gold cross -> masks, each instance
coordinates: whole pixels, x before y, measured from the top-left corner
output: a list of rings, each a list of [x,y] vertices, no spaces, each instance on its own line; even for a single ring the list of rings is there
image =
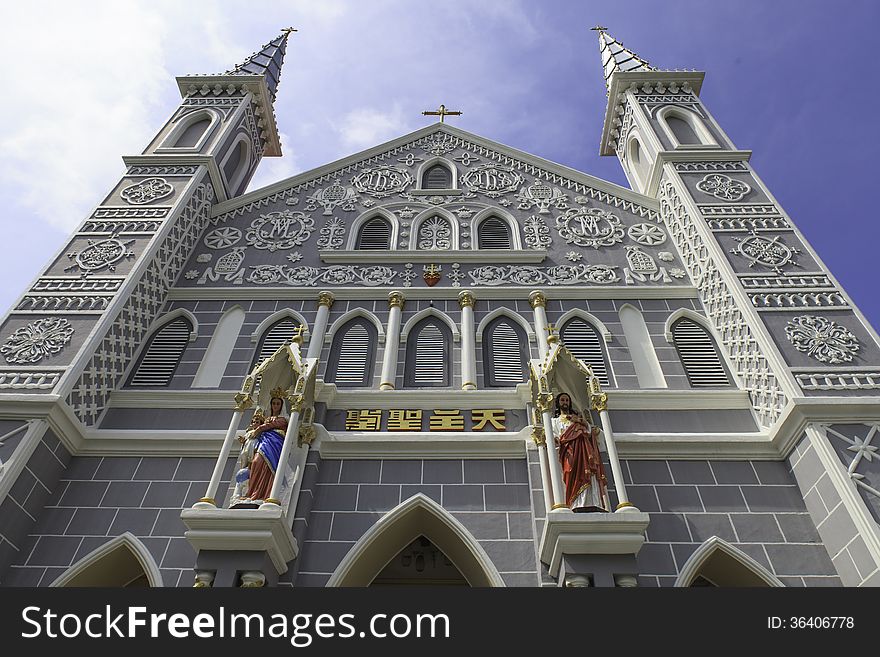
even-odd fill
[[[288,28],[284,28],[280,31],[288,37],[291,32],[295,32],[299,31],[295,28],[291,27],[286,27]]]
[[[303,341],[303,335],[305,330],[305,326],[301,324],[297,328],[294,333],[292,340],[294,342],[301,345]]]
[[[429,264],[431,265],[426,265],[423,269],[423,271],[427,274],[436,274],[440,273],[440,269],[434,264]]]
[[[602,26],[598,25],[589,29],[592,31],[596,31],[603,32],[607,30],[609,28]]]
[[[444,122],[445,116],[458,116],[463,113],[460,111],[451,111],[446,109],[442,103],[436,111],[423,111],[422,114],[428,116],[440,116],[440,123]]]
[[[558,342],[558,336],[555,334],[556,330],[555,324],[549,322],[545,329],[548,333],[548,342],[553,343]]]

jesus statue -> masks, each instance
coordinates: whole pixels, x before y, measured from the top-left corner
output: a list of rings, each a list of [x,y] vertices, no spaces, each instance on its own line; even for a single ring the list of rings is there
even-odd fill
[[[565,489],[565,502],[573,512],[585,512],[608,511],[606,501],[606,478],[598,444],[599,428],[591,425],[573,407],[570,395],[566,393],[561,393],[557,396],[553,425]]]

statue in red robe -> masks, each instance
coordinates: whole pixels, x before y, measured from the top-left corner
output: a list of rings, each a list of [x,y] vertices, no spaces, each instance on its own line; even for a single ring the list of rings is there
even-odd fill
[[[556,407],[553,424],[565,488],[565,503],[575,512],[608,511],[607,498],[607,483],[598,443],[599,428],[591,425],[573,408],[570,396],[566,393],[560,393],[556,399]]]

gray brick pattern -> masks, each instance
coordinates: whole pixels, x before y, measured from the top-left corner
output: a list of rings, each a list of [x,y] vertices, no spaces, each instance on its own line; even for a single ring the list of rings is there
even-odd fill
[[[650,513],[650,523],[646,531],[646,543],[637,556],[641,586],[671,586],[687,560],[702,543],[713,536],[721,538],[755,559],[788,586],[840,586],[840,579],[823,542],[807,510],[809,503],[800,492],[787,462],[699,460],[631,461],[624,462],[630,499],[641,510]]]
[[[859,534],[839,494],[832,483],[808,437],[804,437],[789,457],[788,462],[803,494],[803,498],[810,515],[845,586],[859,586],[877,572],[877,565],[868,552],[863,539]]]
[[[295,578],[296,586],[324,585],[357,540],[387,512],[416,493],[422,493],[439,503],[467,528],[486,551],[507,584],[511,586],[535,586],[537,582],[537,559],[532,520],[533,515],[528,469],[525,461],[513,459],[459,460],[361,460],[323,461],[311,456],[309,466],[314,474],[306,473],[297,513],[297,523],[303,533]],[[307,515],[301,513],[308,505],[310,509]]]
[[[22,491],[30,487],[23,512],[31,515],[23,540],[18,545],[10,566],[2,576],[2,584],[16,586],[47,586],[70,566],[110,539],[129,530],[143,542],[159,566],[165,586],[191,586],[196,554],[183,535],[185,528],[179,517],[182,509],[189,507],[203,495],[215,461],[207,458],[113,457],[67,457],[60,462],[51,493],[38,481],[20,477]],[[220,491],[225,492],[234,461],[230,460]],[[44,464],[33,463],[39,452],[31,460],[25,473],[36,472]],[[14,496],[4,502],[4,512],[8,503],[20,504]],[[35,496],[42,501],[30,506],[30,499]],[[11,525],[4,521],[4,530]]]

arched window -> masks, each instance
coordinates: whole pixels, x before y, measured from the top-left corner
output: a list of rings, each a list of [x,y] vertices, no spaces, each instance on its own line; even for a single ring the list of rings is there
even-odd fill
[[[680,145],[702,144],[701,140],[688,122],[676,114],[669,114],[666,118],[667,124]]]
[[[354,318],[342,326],[334,335],[325,380],[334,383],[339,387],[370,387],[372,380],[375,360],[377,337],[376,327],[365,318]]]
[[[246,316],[244,310],[239,306],[234,306],[223,314],[216,327],[202,361],[193,380],[192,387],[216,388],[220,386]]]
[[[407,349],[405,383],[406,387],[449,387],[452,383],[451,360],[452,354],[450,329],[437,317],[427,317],[414,326],[407,339]]]
[[[508,223],[502,219],[496,216],[490,216],[480,223],[477,230],[478,238],[478,248],[483,249],[512,249],[512,244],[510,228]]]
[[[422,179],[422,189],[450,189],[453,187],[452,182],[452,172],[445,166],[438,163],[428,168],[424,173]]]
[[[419,225],[417,239],[417,248],[420,250],[448,250],[453,248],[454,235],[452,226],[447,218],[438,215],[434,215],[422,221]]]
[[[528,379],[527,366],[529,357],[528,346],[528,338],[522,328],[515,321],[503,316],[495,319],[488,325],[484,334],[483,345],[483,359],[485,383],[487,387],[512,387]]]
[[[138,364],[129,380],[128,385],[134,387],[167,387],[171,380],[181,360],[183,354],[189,341],[192,328],[191,322],[184,317],[179,317],[168,322],[158,329],[149,342]]]
[[[391,225],[388,220],[380,216],[376,216],[363,223],[360,228],[355,245],[355,248],[359,250],[382,250],[390,248],[391,232]]]
[[[622,327],[640,388],[664,388],[668,387],[646,323],[641,312],[630,304],[624,304],[619,311],[619,315]]]
[[[252,365],[252,367],[272,354],[283,344],[293,338],[299,326],[299,322],[292,318],[285,318],[275,323],[261,336]]]
[[[576,357],[592,368],[593,372],[603,386],[610,386],[608,359],[603,340],[598,331],[593,325],[581,319],[574,318],[564,324],[560,333],[561,341],[570,352]]]
[[[681,317],[673,323],[671,331],[676,349],[686,373],[689,382],[692,387],[725,387],[731,385],[731,381],[718,350],[714,340],[705,328],[693,320],[686,317]]]
[[[250,148],[246,138],[242,137],[235,144],[230,154],[223,165],[223,172],[225,176],[230,194],[235,195],[245,177],[250,161]]]
[[[176,148],[192,148],[196,146],[211,124],[211,118],[206,116],[205,117],[192,122],[179,136],[173,145]]]

